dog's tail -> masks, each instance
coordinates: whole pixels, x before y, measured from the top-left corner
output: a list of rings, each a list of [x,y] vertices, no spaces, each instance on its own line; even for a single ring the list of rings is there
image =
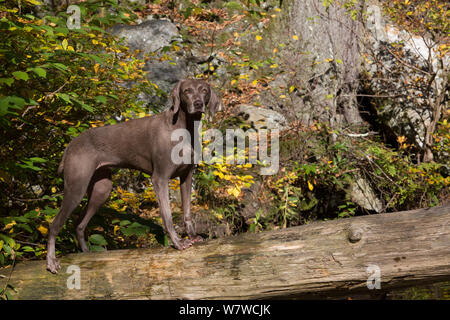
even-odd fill
[[[66,152],[64,152],[63,155],[62,159],[59,165],[57,172],[58,174],[62,174],[62,173],[64,169],[64,162],[66,154]]]

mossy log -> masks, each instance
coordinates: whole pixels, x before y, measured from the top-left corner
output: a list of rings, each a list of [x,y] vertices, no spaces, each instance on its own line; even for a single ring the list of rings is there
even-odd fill
[[[224,299],[299,298],[344,295],[373,292],[446,280],[450,280],[450,205],[443,207],[365,216],[313,223],[293,228],[235,236],[203,242],[183,251],[178,251],[170,247],[151,249],[120,250],[97,253],[87,253],[71,254],[60,258],[62,267],[58,275],[54,275],[46,271],[45,261],[33,261],[17,263],[11,275],[10,284],[17,290],[11,294],[15,299]],[[368,265],[378,266],[381,289],[368,290]],[[78,266],[80,271],[80,288],[69,289],[67,283],[72,274],[66,273],[70,265]],[[11,269],[0,270],[5,277],[0,278],[0,287],[4,286]]]

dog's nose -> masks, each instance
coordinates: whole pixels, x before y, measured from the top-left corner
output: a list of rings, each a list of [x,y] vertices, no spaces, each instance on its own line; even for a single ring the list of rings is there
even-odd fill
[[[202,101],[198,100],[197,100],[195,101],[194,102],[194,106],[196,109],[200,109],[204,106],[203,105]]]

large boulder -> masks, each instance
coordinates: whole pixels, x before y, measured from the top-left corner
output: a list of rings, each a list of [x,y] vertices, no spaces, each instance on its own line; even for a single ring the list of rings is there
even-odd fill
[[[136,25],[126,25],[122,24],[114,26],[111,31],[112,33],[120,38],[123,38],[131,50],[139,50],[143,53],[152,53],[166,46],[170,45],[171,41],[179,37],[178,29],[171,21],[162,19],[151,19]]]
[[[148,80],[157,85],[159,89],[166,93],[170,93],[171,90],[178,81],[187,77],[187,64],[183,52],[179,55],[172,55],[170,60],[161,61],[157,58],[162,49],[171,45],[172,41],[181,41],[181,37],[175,24],[168,20],[162,19],[150,19],[136,25],[117,25],[112,28],[111,32],[120,38],[124,39],[125,43],[132,51],[139,50],[138,56],[142,58],[153,55],[153,58],[147,60],[144,69],[147,73]],[[150,108],[163,109],[168,101],[167,96],[155,95],[142,93],[139,98],[145,102]]]
[[[366,27],[365,52],[369,58],[365,59],[365,68],[368,72],[370,81],[369,90],[378,96],[373,98],[377,107],[377,117],[397,136],[402,135],[406,136],[420,148],[424,147],[426,128],[430,125],[433,115],[433,107],[429,105],[433,103],[443,89],[443,79],[447,76],[444,71],[440,69],[436,52],[437,45],[423,37],[401,29],[390,21],[383,13],[383,8],[374,0],[367,10],[368,17]],[[448,64],[448,58],[444,58],[444,65]],[[434,79],[433,73],[437,73]]]

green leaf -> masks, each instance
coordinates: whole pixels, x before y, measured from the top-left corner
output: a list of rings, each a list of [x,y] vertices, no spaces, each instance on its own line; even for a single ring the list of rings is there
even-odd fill
[[[72,97],[71,99],[78,103],[82,108],[90,112],[92,112],[95,110],[92,107],[77,99]]]
[[[10,87],[14,82],[14,78],[0,78],[0,83],[3,83],[9,86]]]
[[[29,78],[28,74],[26,72],[20,71],[16,71],[11,74],[18,80],[22,80],[27,81]]]
[[[47,160],[39,157],[33,157],[28,159],[34,162],[43,163],[47,162]]]
[[[11,238],[5,235],[0,233],[0,239],[2,240],[11,247],[14,247],[16,245],[15,241]]]
[[[31,227],[27,224],[23,223],[19,224],[16,225],[16,226],[30,233],[33,233],[33,231]]]
[[[126,236],[133,236],[131,235],[141,236],[145,235],[149,230],[149,227],[136,222],[134,222],[126,228],[125,229],[121,229],[121,232]]]
[[[40,67],[34,67],[36,68],[31,68],[31,71],[35,72],[39,77],[46,78],[46,70]]]
[[[107,245],[107,242],[102,235],[98,234],[94,234],[89,237],[89,241],[91,244],[103,246],[101,245]]]
[[[24,217],[27,218],[36,218],[39,214],[39,212],[35,210],[32,210],[30,211],[26,213],[25,213]]]
[[[105,104],[107,103],[107,97],[103,96],[97,96],[95,99],[96,101],[100,103]]]
[[[9,110],[10,109],[21,109],[26,103],[26,102],[23,98],[15,96],[9,96],[5,97],[1,97],[0,100],[0,117],[6,114],[18,114]]]
[[[68,94],[62,93],[57,93],[58,98],[59,98],[66,102],[67,103],[72,104],[71,99],[70,101],[70,96]]]
[[[121,221],[119,225],[122,226],[126,226],[130,224],[131,222],[127,220],[122,220],[124,221]]]
[[[96,245],[90,245],[90,248],[89,248],[91,252],[102,252],[107,250],[104,247]]]

